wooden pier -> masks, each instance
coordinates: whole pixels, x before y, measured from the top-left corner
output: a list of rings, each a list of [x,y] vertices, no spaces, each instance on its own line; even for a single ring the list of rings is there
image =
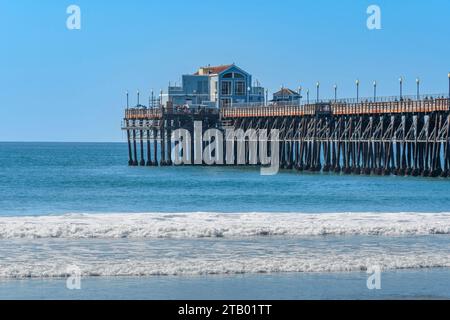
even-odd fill
[[[447,95],[429,95],[421,97],[407,97],[379,98],[374,101],[363,100],[359,101],[348,100],[320,101],[308,104],[231,107],[219,109],[159,107],[155,108],[126,108],[123,129],[127,132],[129,157],[129,165],[134,166],[172,165],[172,149],[171,132],[182,127],[193,133],[195,121],[202,121],[204,131],[212,128],[224,131],[230,129],[242,129],[244,132],[279,129],[280,153],[280,168],[300,171],[325,172],[332,172],[348,174],[403,175],[435,177],[448,177],[450,173],[450,152],[449,148],[450,116],[450,100]],[[250,165],[250,154],[245,155],[245,164]],[[256,164],[260,165],[258,158]]]

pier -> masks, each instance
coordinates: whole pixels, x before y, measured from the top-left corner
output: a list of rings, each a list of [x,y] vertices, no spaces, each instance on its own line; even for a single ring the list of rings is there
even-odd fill
[[[218,108],[182,107],[161,104],[151,107],[126,108],[122,129],[127,133],[129,160],[129,166],[174,166],[172,159],[172,132],[182,127],[194,135],[194,122],[202,122],[202,130],[217,129],[224,133],[230,129],[245,131],[246,142],[244,163],[233,162],[234,165],[262,165],[260,159],[251,155],[248,146],[251,141],[251,132],[279,129],[279,154],[280,168],[288,170],[319,172],[331,172],[347,174],[416,176],[433,177],[450,177],[450,152],[449,148],[450,118],[450,100],[448,95],[436,95],[385,97],[368,99],[324,100],[311,103],[251,104]],[[181,165],[194,165],[193,154],[188,162]]]

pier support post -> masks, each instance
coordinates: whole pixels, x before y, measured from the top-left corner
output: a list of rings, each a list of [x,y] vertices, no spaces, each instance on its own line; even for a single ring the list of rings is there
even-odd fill
[[[324,160],[325,162],[322,170],[325,174],[325,172],[329,172],[331,167],[331,159],[330,152],[331,142],[332,141],[328,140],[325,142],[324,143]],[[329,137],[327,138],[329,139]]]
[[[143,130],[140,130],[140,156],[141,154],[140,166],[145,166],[146,164],[144,156],[144,139]]]
[[[444,147],[444,169],[441,176],[445,178],[449,176],[450,164],[450,160],[449,143],[450,123],[450,114],[448,115],[447,116],[447,123],[445,136]]]
[[[133,133],[133,139],[134,155],[133,166],[137,166],[138,165],[137,156],[137,148],[136,135],[136,131],[134,128]]]
[[[128,152],[129,158],[128,165],[131,166],[133,165],[133,157],[132,152],[131,137],[130,130],[127,130],[127,136],[128,148]]]
[[[167,166],[171,166],[172,164],[172,147],[171,130],[171,125],[169,122],[169,126],[167,130],[167,141],[168,145],[167,146],[167,157],[166,164]]]
[[[161,120],[160,131],[161,142],[160,143],[161,150],[160,165],[162,166],[166,166],[166,137],[165,124],[165,120]]]
[[[304,133],[300,132],[301,136],[301,139],[299,143],[298,157],[297,162],[297,170],[299,171],[303,171],[304,169],[304,152],[305,144],[303,138],[303,134]]]
[[[340,140],[339,139],[336,143],[337,148],[336,153],[337,154],[336,159],[336,165],[334,169],[335,173],[340,173],[341,171],[341,146],[342,144]]]
[[[158,133],[157,129],[153,129],[153,147],[154,159],[153,164],[154,166],[158,166],[159,165],[158,156]]]
[[[321,152],[322,148],[322,144],[320,140],[317,141],[316,157],[314,167],[314,169],[316,172],[320,172],[322,169]]]
[[[146,165],[148,166],[152,166],[153,165],[151,157],[151,139],[150,130],[147,130],[146,135],[147,133],[147,161]]]

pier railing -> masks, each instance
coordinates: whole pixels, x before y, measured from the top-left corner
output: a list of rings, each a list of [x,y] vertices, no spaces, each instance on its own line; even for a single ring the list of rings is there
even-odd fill
[[[158,119],[162,118],[162,109],[160,108],[127,108],[125,111],[125,118],[128,119]]]
[[[442,111],[449,111],[450,102],[448,98],[439,97],[441,98],[432,98],[421,100],[406,100],[371,102],[367,101],[361,102],[332,101],[315,103],[314,104],[298,105],[293,104],[289,105],[274,105],[245,108],[240,108],[230,107],[221,109],[221,117],[226,118],[260,117],[295,116],[301,116],[314,115],[324,113],[335,115],[377,114],[419,113],[426,113]]]
[[[219,115],[223,118],[266,117],[289,116],[310,116],[318,114],[345,115],[374,114],[425,113],[449,111],[450,100],[442,95],[425,95],[415,100],[410,96],[406,96],[400,99],[399,97],[381,97],[376,99],[376,101],[367,99],[359,99],[323,100],[312,103],[301,104],[297,102],[280,104],[239,106],[225,107],[220,109],[200,107],[194,107],[178,106],[168,108],[164,107],[148,108],[144,107],[128,108],[125,111],[125,119],[135,120],[142,119],[156,120],[161,119],[166,115],[206,115]]]
[[[127,108],[125,111],[125,119],[135,120],[144,119],[155,120],[163,118],[163,115],[213,115],[213,114],[217,115],[220,111],[218,109],[198,107],[192,108],[180,107],[176,107],[166,108],[159,106],[161,107],[151,108],[142,107],[138,108]]]

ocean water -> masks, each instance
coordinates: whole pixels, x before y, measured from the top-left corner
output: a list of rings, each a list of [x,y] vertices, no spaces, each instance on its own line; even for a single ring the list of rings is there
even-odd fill
[[[0,298],[139,298],[217,297],[222,298],[380,298],[425,297],[450,298],[450,281],[450,179],[314,174],[281,171],[277,176],[260,176],[258,168],[228,167],[127,167],[127,144],[29,143],[0,143]],[[366,286],[367,270],[378,266],[384,274],[384,290],[374,295]],[[75,295],[65,291],[65,278],[72,275],[74,269],[82,278],[86,288]],[[300,293],[293,283],[307,288]],[[142,290],[151,285],[155,291]]]

